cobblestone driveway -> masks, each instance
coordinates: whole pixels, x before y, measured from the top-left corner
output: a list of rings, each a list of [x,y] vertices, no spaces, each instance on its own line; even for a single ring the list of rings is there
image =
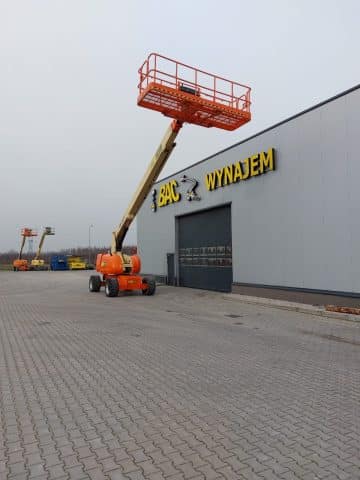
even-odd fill
[[[160,287],[155,297],[128,296],[108,300],[103,293],[87,293],[87,272],[0,272],[0,380],[1,396],[0,479],[114,480],[247,479],[304,479],[360,479],[360,328],[357,324],[239,303],[220,294],[178,288]]]

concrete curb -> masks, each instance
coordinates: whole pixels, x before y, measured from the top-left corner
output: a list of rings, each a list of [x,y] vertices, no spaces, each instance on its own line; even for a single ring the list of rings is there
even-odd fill
[[[360,323],[360,315],[341,313],[326,311],[324,307],[285,301],[244,295],[231,293],[223,296],[224,299],[229,300],[233,300],[249,304],[258,305],[285,310],[295,311],[301,313],[335,319],[356,322]]]

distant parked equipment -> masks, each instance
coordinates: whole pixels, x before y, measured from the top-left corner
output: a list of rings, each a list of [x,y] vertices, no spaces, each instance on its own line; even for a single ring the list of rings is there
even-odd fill
[[[82,258],[78,256],[72,255],[65,255],[62,254],[58,255],[52,255],[50,262],[50,269],[53,271],[79,270],[93,269],[93,266],[88,265],[86,261]]]
[[[31,262],[31,269],[36,270],[48,270],[48,265],[45,265],[45,260],[40,258],[41,252],[44,242],[46,236],[55,235],[55,230],[51,227],[45,227],[41,236],[39,244],[38,249],[34,258]]]
[[[68,262],[67,257],[66,255],[54,255],[51,257],[50,264],[50,269],[54,271],[64,271],[69,270]]]
[[[20,249],[18,257],[13,263],[13,270],[16,271],[28,271],[30,268],[27,260],[22,258],[23,251],[25,243],[27,238],[30,240],[32,237],[37,236],[37,232],[34,230],[30,228],[26,227],[21,230],[21,237],[22,237]]]
[[[68,266],[69,270],[83,270],[87,269],[87,265],[85,261],[85,260],[78,256],[68,256],[67,259]]]

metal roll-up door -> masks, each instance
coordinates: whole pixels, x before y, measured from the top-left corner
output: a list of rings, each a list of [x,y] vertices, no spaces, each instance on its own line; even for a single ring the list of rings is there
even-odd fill
[[[231,291],[232,281],[232,249],[231,226],[231,206],[228,205],[189,215],[178,217],[178,234],[179,282],[181,286],[227,292]]]

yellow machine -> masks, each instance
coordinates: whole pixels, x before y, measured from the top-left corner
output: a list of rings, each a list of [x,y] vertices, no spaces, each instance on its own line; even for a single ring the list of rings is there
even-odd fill
[[[69,270],[85,270],[87,266],[85,260],[80,257],[76,256],[69,256],[67,259]]]
[[[42,248],[44,243],[45,237],[51,235],[55,235],[55,230],[51,227],[45,227],[41,236],[38,248],[36,254],[34,258],[31,262],[31,269],[36,270],[43,270],[48,269],[46,268],[44,259],[40,258]]]

